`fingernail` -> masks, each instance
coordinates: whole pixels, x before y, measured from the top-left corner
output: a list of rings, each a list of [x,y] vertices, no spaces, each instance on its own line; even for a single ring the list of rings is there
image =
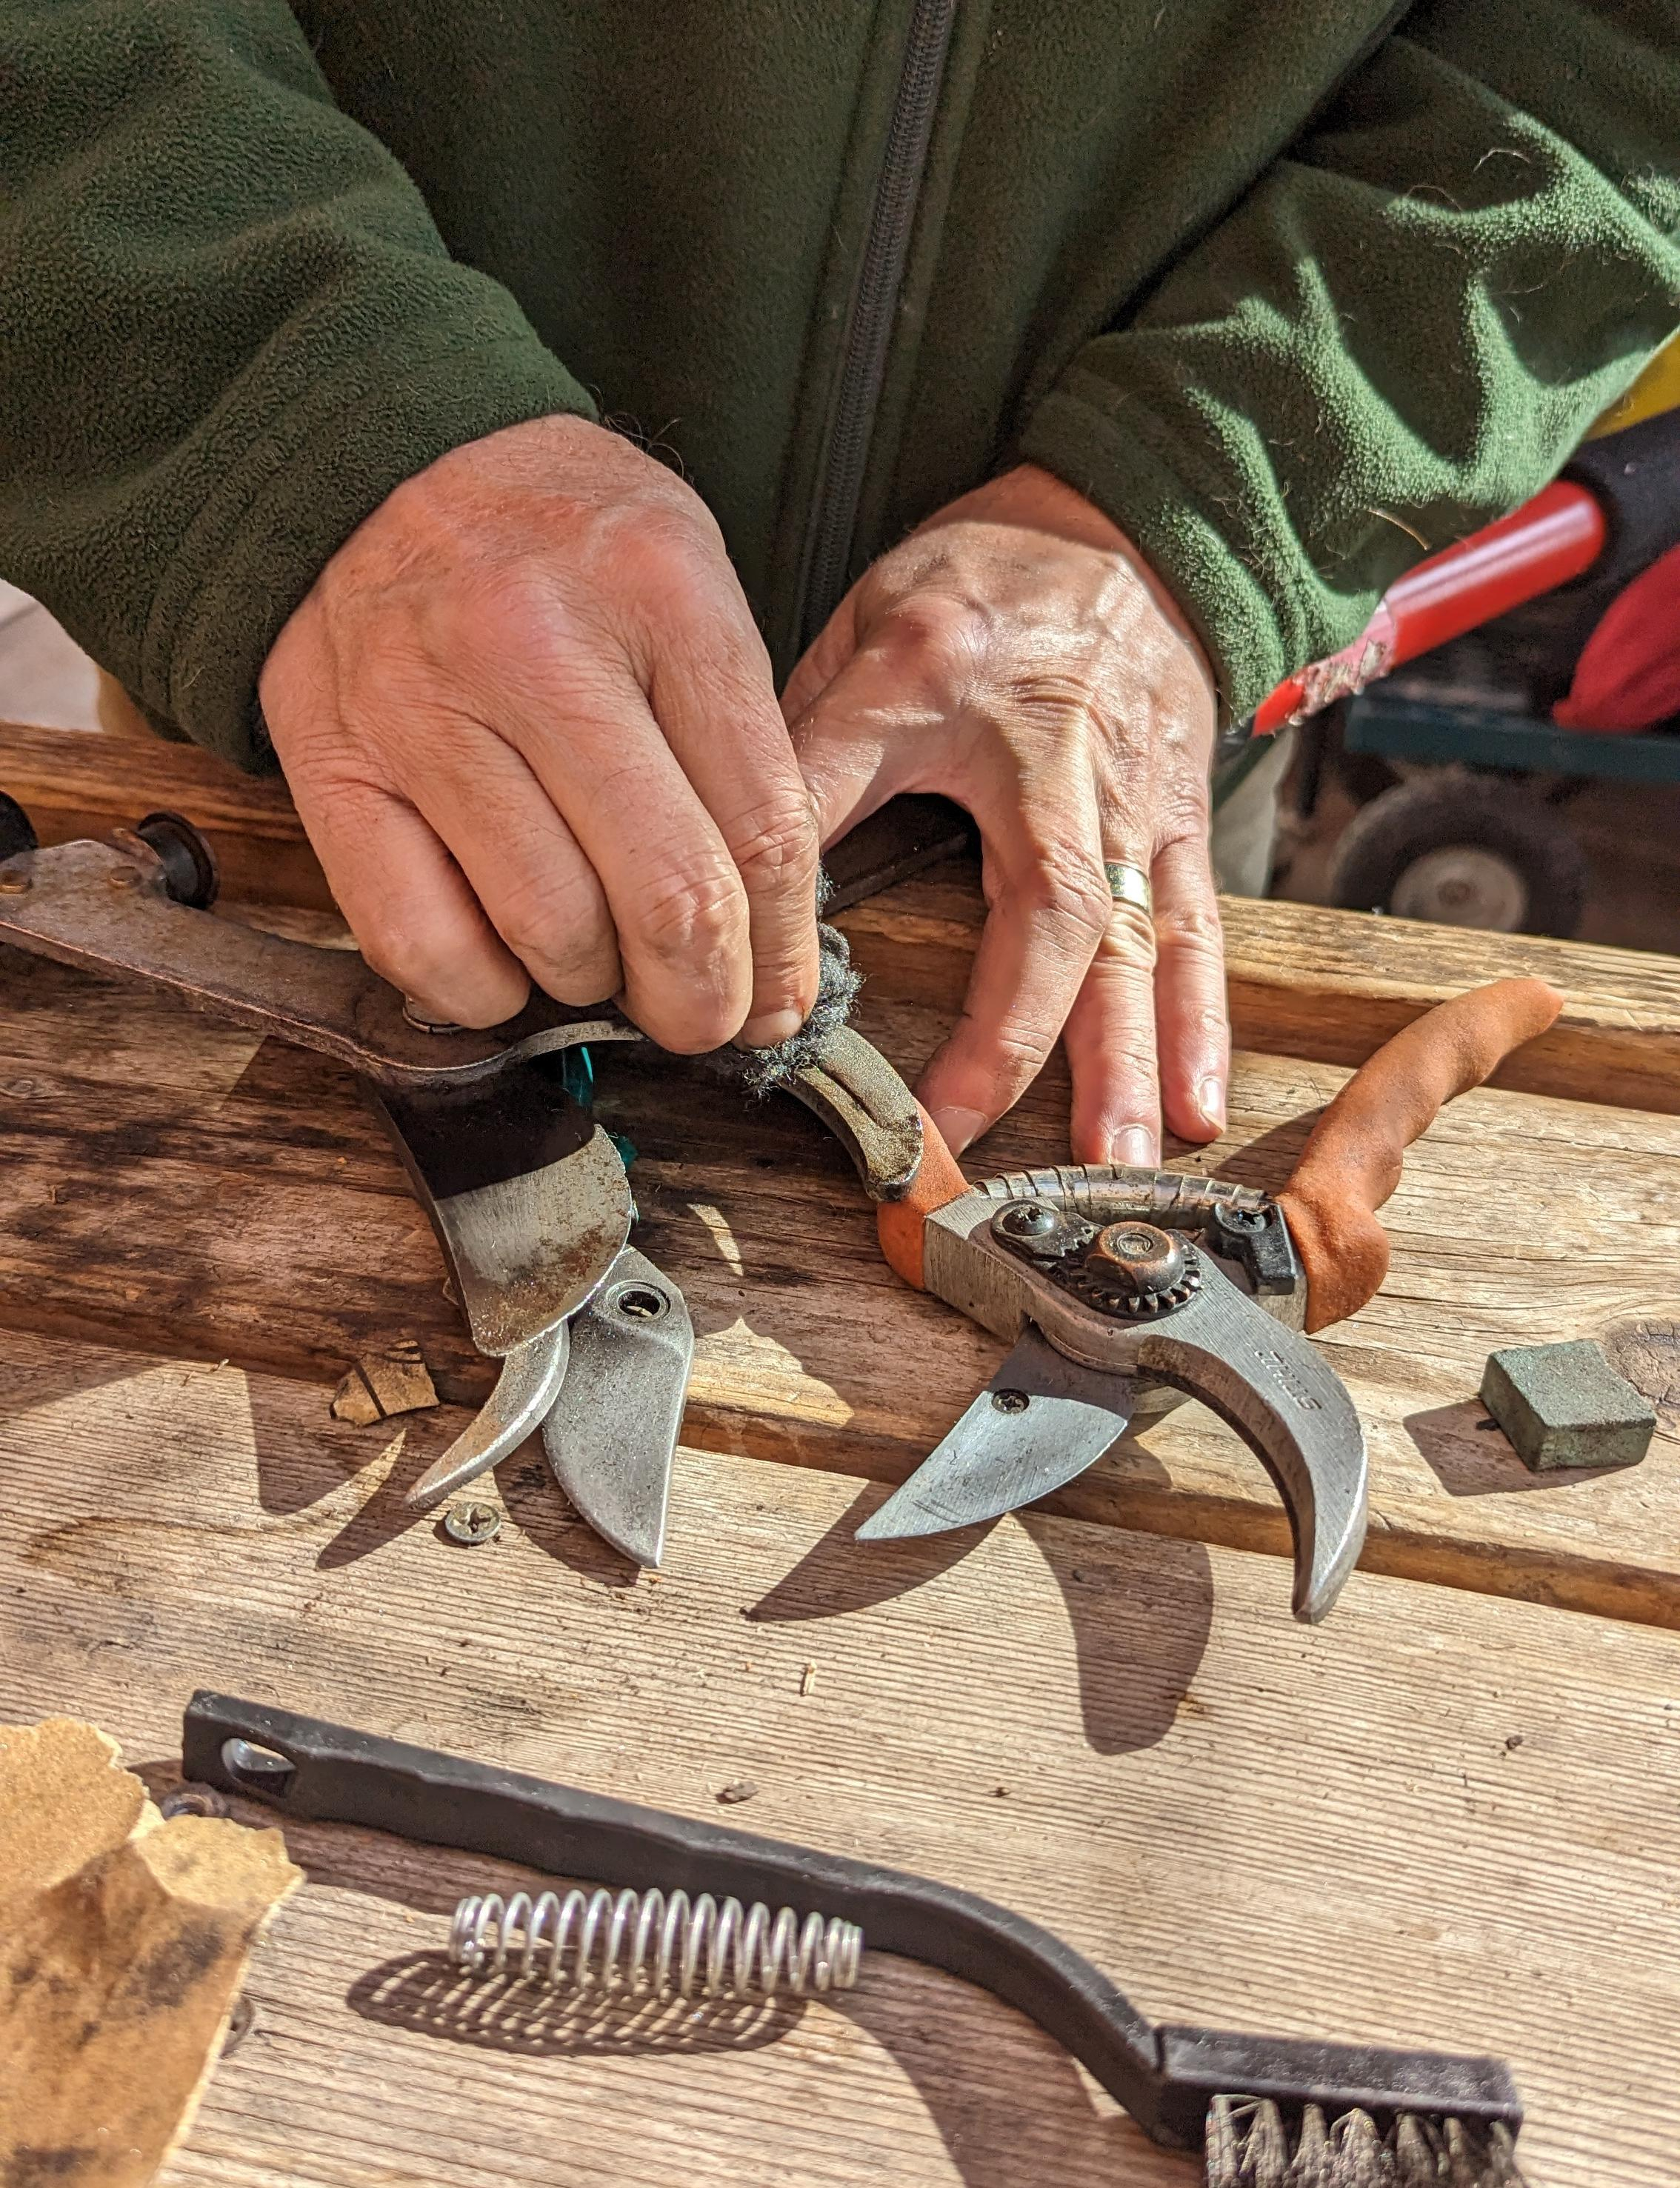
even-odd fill
[[[1216,1076],[1209,1076],[1202,1081],[1198,1091],[1198,1102],[1203,1117],[1209,1125],[1222,1131],[1226,1123],[1226,1090],[1224,1081]]]
[[[741,1045],[758,1048],[770,1048],[778,1046],[798,1032],[803,1022],[800,1013],[793,1008],[784,1008],[749,1020],[744,1027],[739,1039]]]
[[[955,1107],[930,1112],[933,1122],[953,1153],[960,1154],[986,1126],[988,1120],[984,1113],[966,1108]]]
[[[1159,1161],[1159,1146],[1155,1135],[1147,1128],[1135,1125],[1123,1130],[1116,1136],[1112,1159],[1117,1164],[1147,1168],[1157,1167]]]

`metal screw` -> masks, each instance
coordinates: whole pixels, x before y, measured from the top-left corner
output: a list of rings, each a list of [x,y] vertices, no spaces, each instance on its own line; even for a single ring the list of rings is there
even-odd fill
[[[1126,1230],[1118,1227],[1103,1234],[1101,1243],[1108,1254],[1115,1257],[1142,1257],[1154,1253],[1159,1248],[1158,1234],[1148,1229]]]
[[[219,1790],[208,1785],[186,1782],[166,1794],[158,1804],[161,1814],[166,1819],[183,1815],[225,1819],[230,1814],[228,1803]]]
[[[1020,1414],[1028,1409],[1030,1401],[1028,1394],[1018,1389],[1009,1388],[998,1390],[993,1394],[991,1402],[994,1409],[1004,1414]]]
[[[31,887],[31,877],[27,871],[0,871],[0,894],[21,894],[28,892]]]
[[[1054,1210],[1041,1202],[1017,1203],[1003,1210],[996,1219],[996,1228],[1009,1238],[1024,1239],[1043,1237],[1059,1227],[1059,1217]]]
[[[1226,1206],[1218,1209],[1218,1217],[1222,1227],[1231,1231],[1252,1233],[1265,1228],[1267,1219],[1264,1211],[1233,1206]]]
[[[139,872],[132,866],[122,866],[112,870],[107,876],[108,885],[115,890],[132,890],[138,886],[140,879]]]
[[[495,1539],[501,1529],[504,1516],[495,1505],[482,1501],[469,1501],[452,1506],[444,1516],[443,1530],[452,1541],[471,1547]]]

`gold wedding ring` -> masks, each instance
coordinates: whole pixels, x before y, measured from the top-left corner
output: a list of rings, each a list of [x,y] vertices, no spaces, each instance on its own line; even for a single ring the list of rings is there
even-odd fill
[[[1157,942],[1153,917],[1153,894],[1147,873],[1136,864],[1105,861],[1104,870],[1112,900],[1110,918],[1097,951],[1098,957],[1135,972],[1139,967],[1153,967],[1157,958]]]
[[[1146,919],[1153,917],[1153,895],[1149,879],[1143,869],[1133,864],[1123,862],[1105,862],[1104,871],[1111,897],[1116,905],[1130,907],[1142,913]]]

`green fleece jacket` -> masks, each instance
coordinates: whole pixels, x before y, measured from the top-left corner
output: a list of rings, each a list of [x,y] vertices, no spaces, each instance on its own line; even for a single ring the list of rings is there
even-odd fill
[[[255,679],[275,634],[333,550],[397,483],[454,444],[554,409],[627,424],[680,465],[713,506],[783,673],[848,575],[948,498],[1024,456],[1089,494],[1136,539],[1200,628],[1238,716],[1290,668],[1347,642],[1405,565],[1530,495],[1680,319],[1680,5],[1667,0],[0,0],[0,572],[39,595],[157,719],[249,765],[266,757]]]

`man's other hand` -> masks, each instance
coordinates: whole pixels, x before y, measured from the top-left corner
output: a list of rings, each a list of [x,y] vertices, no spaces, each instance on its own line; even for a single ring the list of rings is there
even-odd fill
[[[1229,1052],[1221,945],[1209,848],[1209,766],[1215,721],[1215,687],[1202,650],[1160,585],[1117,528],[1080,494],[1044,471],[1023,465],[955,502],[875,564],[854,586],[794,674],[783,703],[827,844],[898,792],[941,792],[967,808],[981,826],[989,912],[961,1018],[923,1075],[922,1099],[959,1151],[1020,1097],[1064,1030],[1074,1086],[1072,1150],[1084,1162],[1156,1163],[1162,1118],[1181,1137],[1205,1142],[1224,1126]],[[1153,883],[1154,919],[1112,902],[1105,864],[1134,865]]]
[[[586,1006],[616,995],[651,1038],[679,1052],[701,1052],[735,1038],[770,1046],[798,1029],[817,992],[815,820],[775,699],[769,661],[713,519],[693,490],[626,440],[587,421],[558,415],[510,428],[453,451],[396,489],[335,555],[271,650],[260,698],[275,749],[334,894],[370,964],[437,1018],[484,1027],[516,1013],[533,980],[561,1001]]]

